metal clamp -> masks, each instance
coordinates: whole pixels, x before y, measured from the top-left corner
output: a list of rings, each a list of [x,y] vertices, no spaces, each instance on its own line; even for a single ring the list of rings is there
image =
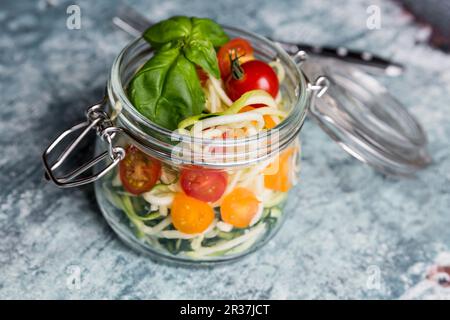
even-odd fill
[[[317,110],[316,105],[316,99],[321,97],[326,93],[330,86],[330,82],[328,78],[324,76],[320,76],[314,81],[313,85],[312,83],[308,83],[308,90],[312,91],[312,95],[309,109],[310,113],[313,117],[317,119],[320,120],[321,116],[320,112]],[[319,123],[320,125],[321,121],[319,121]],[[326,131],[326,128],[322,128],[325,129]]]
[[[314,84],[309,84],[308,88],[314,92],[314,96],[315,96],[319,98],[323,96],[326,92],[328,89],[330,85],[330,81],[324,76],[320,76],[315,80]]]
[[[108,114],[104,110],[107,100],[105,99],[100,102],[88,108],[86,114],[87,121],[78,124],[65,131],[52,142],[45,150],[42,157],[45,170],[45,178],[62,188],[74,187],[94,182],[103,176],[115,167],[125,156],[125,150],[121,147],[114,146],[113,141],[117,133],[123,131],[119,128],[114,126],[109,118]],[[55,172],[65,161],[92,128],[100,138],[108,144],[108,150],[99,155],[66,175],[60,177],[56,177]],[[75,140],[67,146],[65,150],[61,153],[53,164],[50,164],[49,157],[53,149],[63,141],[69,134],[82,130]],[[79,178],[80,175],[107,158],[112,161],[98,172],[86,177]]]

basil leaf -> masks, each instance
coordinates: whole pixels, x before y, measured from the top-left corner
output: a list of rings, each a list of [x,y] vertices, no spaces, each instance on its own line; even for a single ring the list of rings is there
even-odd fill
[[[192,27],[192,23],[190,18],[182,16],[176,16],[160,22],[154,25],[146,30],[143,35],[144,39],[150,43],[153,47],[157,48],[168,42],[181,39],[188,37],[191,33]]]
[[[213,20],[206,18],[198,18],[194,17],[190,18],[182,16],[176,16],[160,22],[147,29],[142,36],[154,47],[160,47],[162,44],[176,40],[184,39],[190,36],[197,39],[209,40],[213,45],[214,47],[218,47],[226,43],[229,39],[227,35],[219,24],[215,23]]]
[[[179,122],[188,117],[202,112],[204,107],[205,99],[194,65],[181,54],[179,46],[177,47],[157,52],[142,68],[135,76],[130,84],[128,93],[130,100],[139,112],[152,121],[159,125],[171,130],[176,129]]]
[[[128,94],[131,102],[139,112],[153,122],[168,129],[176,129],[179,122],[189,117],[202,112],[204,108],[205,98],[195,67],[199,66],[209,74],[219,79],[220,75],[216,53],[214,48],[223,44],[228,41],[228,37],[220,26],[210,19],[195,18],[176,16],[156,24],[144,32],[143,36],[156,50],[155,54],[138,72],[131,81],[128,90]]]
[[[202,40],[192,39],[183,49],[186,58],[195,64],[200,66],[203,70],[209,74],[211,74],[216,78],[220,78],[220,72],[218,66],[218,62],[215,50],[211,42],[206,40]]]
[[[221,26],[212,20],[207,18],[201,18],[191,17],[192,26],[191,35],[192,38],[208,40],[211,42],[214,47],[218,47],[224,44],[229,41],[229,38]]]
[[[173,48],[155,54],[140,70],[134,77],[130,83],[128,92],[130,100],[139,112],[151,120],[154,120],[156,116],[156,105],[161,95],[167,74],[170,69],[179,55],[180,49],[178,48]]]
[[[196,70],[195,66],[182,55],[180,53],[173,67],[170,71],[167,77],[167,84],[163,91],[163,97],[157,107],[156,117],[161,125],[174,131],[177,127],[179,122],[192,115],[201,113],[204,109],[205,99],[203,91]]]

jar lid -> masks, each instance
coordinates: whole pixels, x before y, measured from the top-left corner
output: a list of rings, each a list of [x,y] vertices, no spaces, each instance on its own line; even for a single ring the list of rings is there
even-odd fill
[[[399,101],[395,99],[381,83],[371,76],[359,69],[344,63],[325,59],[311,58],[301,64],[301,68],[312,81],[320,76],[325,76],[329,82],[328,90],[323,95],[317,96],[311,104],[310,114],[323,130],[347,152],[357,159],[370,165],[385,174],[396,175],[410,175],[430,163],[431,159],[426,150],[427,141],[425,133],[417,121]]]

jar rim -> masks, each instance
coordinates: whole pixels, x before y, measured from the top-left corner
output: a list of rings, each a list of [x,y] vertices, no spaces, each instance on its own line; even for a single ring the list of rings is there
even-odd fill
[[[246,38],[255,43],[259,42],[275,52],[275,58],[279,59],[283,66],[292,72],[297,81],[294,94],[295,99],[291,102],[288,109],[289,113],[285,119],[278,124],[275,128],[267,130],[261,133],[243,138],[227,139],[221,141],[221,145],[228,146],[244,145],[257,142],[262,139],[266,139],[272,132],[277,131],[283,142],[286,145],[296,137],[302,126],[306,117],[308,100],[308,82],[306,77],[292,57],[276,43],[264,37],[248,31],[233,27],[223,26],[226,32],[230,33]],[[125,91],[125,86],[122,82],[121,73],[121,65],[124,59],[124,56],[145,41],[142,37],[137,37],[122,49],[114,61],[111,70],[107,88],[107,93],[111,104],[113,105],[119,102],[126,112],[141,124],[161,136],[169,137],[173,140],[214,145],[217,143],[217,139],[198,137],[194,137],[161,127],[144,116],[135,108],[129,99]],[[150,141],[155,139],[147,133],[133,126],[122,112],[117,116],[126,126],[130,125],[129,131],[139,130],[139,136],[144,138],[145,141],[139,141],[139,144],[144,145],[146,140]],[[283,149],[281,142],[279,150]]]

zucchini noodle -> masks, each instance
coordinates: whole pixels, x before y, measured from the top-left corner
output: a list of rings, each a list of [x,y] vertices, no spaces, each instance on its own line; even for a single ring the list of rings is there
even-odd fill
[[[218,229],[213,229],[207,232],[203,235],[205,239],[210,239],[216,237],[217,237],[218,233]]]
[[[275,68],[275,74],[276,72],[279,83],[281,83],[284,81],[285,77],[285,72],[284,68],[279,60],[273,60],[275,61],[271,61],[269,64],[274,70]]]
[[[180,192],[181,190],[180,185],[177,183],[173,183],[175,184],[171,184],[167,186],[169,190],[175,193],[176,192]]]
[[[168,215],[169,211],[168,206],[166,206],[160,205],[158,210],[161,216],[165,216],[164,217]]]
[[[254,217],[252,219],[250,223],[250,226],[252,226],[256,224],[261,219],[264,209],[264,207],[261,203],[258,208],[258,210]]]
[[[168,226],[172,223],[170,216],[166,218],[153,227],[148,226],[142,221],[138,219],[136,220],[132,219],[129,215],[130,220],[134,223],[141,235],[155,235]]]
[[[169,206],[173,203],[174,193],[169,190],[165,188],[164,189],[156,187],[155,187],[150,191],[142,194],[143,198],[148,202],[153,205],[158,206]]]
[[[277,192],[267,189],[265,189],[263,195],[264,193],[264,207],[267,208],[271,208],[276,206],[283,202],[286,198],[287,197],[286,193],[282,192]]]
[[[166,165],[163,165],[161,169],[161,175],[160,179],[163,184],[168,185],[173,184],[177,179],[177,174],[176,170],[173,169]]]
[[[211,129],[204,130],[201,135],[202,138],[206,139],[210,139],[219,137],[223,137],[222,136],[224,132],[223,129],[217,128],[209,128]]]
[[[282,102],[282,95],[281,91],[279,91],[275,99],[275,101],[277,104],[281,104]]]
[[[170,216],[168,216],[158,224],[156,226],[152,227],[152,230],[153,234],[157,234],[163,230],[167,227],[172,223],[172,220]]]
[[[217,228],[221,231],[226,232],[230,232],[233,228],[233,226],[232,225],[225,222],[219,221],[216,226],[217,226]]]
[[[287,114],[286,112],[273,107],[260,107],[262,108],[257,108],[253,110],[245,112],[248,113],[257,113],[263,115],[272,115],[276,116],[283,117],[283,118],[287,116]]]
[[[213,119],[220,116],[231,115],[241,115],[253,112],[258,110],[254,110],[240,114],[237,113],[244,107],[249,105],[258,104],[262,104],[267,106],[271,108],[260,112],[266,112],[271,113],[282,116],[286,116],[286,113],[281,111],[277,108],[277,104],[271,95],[266,92],[262,90],[254,90],[243,94],[240,98],[230,105],[230,107],[223,112],[197,115],[185,119],[179,123],[178,128],[179,131],[195,124],[203,120]],[[238,116],[235,121],[237,122],[242,121]],[[224,124],[231,125],[228,122]],[[221,125],[219,123],[215,125]]]
[[[206,88],[204,90],[206,98],[206,102],[205,106],[206,110],[212,113],[218,112],[222,111],[221,100],[219,95],[215,89],[213,84],[212,84],[211,80],[208,79],[206,84]]]
[[[264,120],[261,114],[256,113],[252,112],[245,112],[247,113],[226,115],[208,118],[204,120],[199,121],[195,124],[191,130],[191,134],[195,136],[201,136],[202,130],[216,126],[220,125],[231,124],[235,124],[239,127],[245,127],[245,121],[257,121],[258,127],[262,129],[264,126]]]
[[[194,251],[199,249],[201,246],[201,244],[203,240],[206,237],[203,235],[201,235],[195,238],[191,241],[191,247]]]
[[[232,177],[227,186],[223,194],[219,200],[215,202],[212,206],[215,207],[219,207],[224,196],[225,196],[228,194],[237,186],[238,182],[240,179],[243,172],[243,170],[238,170]]]
[[[239,170],[233,177],[231,181],[228,185],[224,193],[224,195],[225,195],[232,191],[236,186],[242,175],[243,171],[244,170]]]
[[[232,101],[225,92],[222,87],[221,81],[217,79],[210,75],[209,74],[209,79],[215,91],[219,97],[222,102],[227,106],[231,106],[233,102]]]
[[[233,103],[223,114],[233,114],[237,113],[245,106],[256,104],[261,104],[266,105],[270,107],[277,108],[277,104],[273,98],[270,94],[263,90],[253,90],[243,94],[240,98]]]
[[[260,174],[254,178],[255,184],[255,193],[260,201],[262,201],[264,200],[261,196],[265,188],[264,187],[264,175]]]
[[[259,164],[254,166],[248,170],[248,171],[244,176],[239,185],[245,187],[251,187],[253,182],[253,180],[256,176],[260,175],[265,168],[269,165],[271,161],[274,161],[271,159],[267,160],[266,160]]]
[[[248,241],[255,240],[265,229],[265,224],[259,224],[253,228],[243,235],[235,238],[231,240],[224,242],[212,247],[201,247],[195,251],[187,253],[191,256],[196,257],[206,256],[222,251],[228,250],[238,246]]]
[[[176,230],[165,230],[167,231],[162,231],[159,233],[154,235],[161,238],[172,239],[193,239],[199,236],[197,235],[185,234],[180,232]]]
[[[188,234],[175,230],[163,230],[165,227],[159,230],[159,232],[154,234],[156,236],[161,238],[174,239],[194,239],[199,237],[203,237],[204,235],[212,230],[213,230],[216,225],[217,220],[215,220],[204,232],[197,234]]]

